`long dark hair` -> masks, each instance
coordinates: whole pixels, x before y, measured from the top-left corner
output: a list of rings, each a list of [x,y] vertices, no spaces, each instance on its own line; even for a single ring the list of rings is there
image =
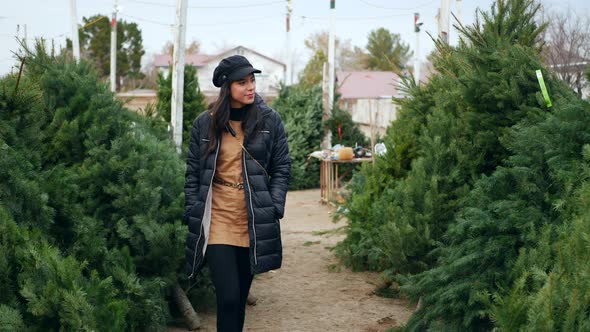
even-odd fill
[[[221,133],[229,123],[231,106],[231,92],[230,87],[232,82],[225,82],[220,88],[219,96],[212,106],[210,111],[211,117],[211,123],[209,127],[208,133],[209,145],[208,143],[207,155],[215,150]],[[256,121],[258,116],[258,109],[254,103],[246,106],[246,114],[242,121],[242,128],[245,134],[245,137],[249,137],[252,133],[247,132],[248,125],[253,121]]]

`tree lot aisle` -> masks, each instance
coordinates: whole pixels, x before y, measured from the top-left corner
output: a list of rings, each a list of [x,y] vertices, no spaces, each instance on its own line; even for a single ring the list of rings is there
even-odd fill
[[[405,324],[413,311],[404,300],[383,298],[373,294],[376,285],[380,283],[379,274],[367,272],[355,273],[339,265],[337,260],[329,249],[342,239],[344,235],[334,231],[345,225],[344,221],[332,223],[329,208],[318,203],[320,195],[319,190],[304,190],[288,192],[285,218],[281,221],[284,252],[283,266],[280,270],[260,275],[254,281],[252,291],[258,298],[258,303],[254,306],[248,306],[245,327],[245,331],[261,332],[266,331],[385,331],[389,328]],[[200,313],[203,323],[203,331],[215,331],[215,312]],[[187,331],[182,329],[172,328],[168,332]]]

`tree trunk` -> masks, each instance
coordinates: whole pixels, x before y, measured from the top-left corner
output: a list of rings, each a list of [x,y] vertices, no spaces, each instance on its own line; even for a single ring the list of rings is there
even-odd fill
[[[190,330],[195,330],[201,327],[201,322],[197,314],[194,310],[186,294],[179,284],[177,282],[173,291],[173,296],[174,300],[180,311],[187,325]]]

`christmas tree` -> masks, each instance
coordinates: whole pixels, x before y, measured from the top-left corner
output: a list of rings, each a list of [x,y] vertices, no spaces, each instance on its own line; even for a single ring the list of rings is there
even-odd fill
[[[98,77],[93,67],[84,61],[75,63],[65,57],[48,55],[42,43],[38,43],[34,52],[27,51],[25,69],[22,74],[6,76],[0,80],[0,204],[0,282],[0,326],[38,330],[95,330],[104,331],[161,330],[170,318],[168,303],[182,268],[185,229],[182,225],[184,165],[170,140],[161,140],[163,134],[148,119],[124,109]]]
[[[184,68],[183,111],[183,135],[182,139],[183,145],[183,151],[187,151],[190,140],[190,132],[193,122],[199,114],[206,110],[205,97],[202,93],[199,86],[196,67],[187,64]],[[156,104],[157,115],[163,119],[166,123],[171,123],[172,78],[172,69],[166,76],[159,72],[158,79],[157,106]]]
[[[567,87],[551,77],[541,63],[539,55],[542,45],[538,37],[544,26],[534,22],[539,6],[528,0],[496,1],[489,13],[481,13],[473,27],[458,26],[461,35],[459,45],[454,47],[438,42],[433,64],[438,73],[423,87],[407,83],[408,99],[397,101],[401,105],[399,116],[386,135],[387,155],[377,160],[375,166],[368,165],[354,178],[353,193],[344,210],[349,222],[347,238],[338,246],[338,253],[352,268],[385,271],[386,276],[403,284],[402,290],[422,304],[408,324],[408,330],[485,330],[494,328],[494,321],[512,331],[511,320],[530,323],[539,303],[534,298],[544,281],[535,274],[536,287],[530,287],[530,274],[541,271],[549,275],[553,260],[539,260],[541,248],[554,256],[559,225],[569,224],[575,215],[558,213],[555,206],[566,206],[576,200],[568,198],[583,182],[579,175],[565,170],[583,161],[583,146],[589,142],[584,130],[587,105],[576,98]],[[536,73],[539,68],[545,78],[554,103],[550,109],[541,95]],[[530,295],[529,304],[518,304],[519,295]],[[555,316],[568,310],[564,305],[560,310],[552,309]],[[557,125],[555,118],[566,117]],[[567,284],[562,289],[572,290]],[[552,121],[554,129],[547,128]]]

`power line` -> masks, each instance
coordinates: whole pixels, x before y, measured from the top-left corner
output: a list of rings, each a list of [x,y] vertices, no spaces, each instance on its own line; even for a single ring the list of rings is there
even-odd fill
[[[428,6],[437,1],[438,0],[433,0],[420,4],[416,6],[403,8],[395,7],[388,7],[375,4],[369,2],[365,0],[358,0],[368,6],[369,6],[381,9],[392,10],[415,10],[424,7]]]
[[[166,23],[153,20],[147,19],[142,18],[126,14],[120,14],[120,16],[129,18],[140,21],[148,23],[170,27],[174,25],[171,23]]]
[[[232,5],[228,4],[222,5],[200,6],[188,6],[188,8],[201,9],[235,9],[255,7],[259,7],[277,4],[284,4],[284,0],[274,0],[276,1],[262,2],[264,3],[242,4],[234,4]],[[127,0],[134,3],[150,5],[164,7],[173,8],[176,6],[172,4],[166,4],[157,2],[140,0]]]
[[[337,20],[340,21],[364,21],[369,20],[384,19],[398,17],[403,17],[408,15],[406,14],[395,14],[393,15],[382,16],[368,17],[338,17]],[[304,20],[308,19],[313,20],[327,20],[330,18],[326,17],[313,17],[301,15],[299,17]]]
[[[79,27],[79,31],[80,30],[84,29],[94,24],[103,19],[107,19],[108,21],[108,17],[106,16],[101,16],[87,23],[83,26]]]
[[[241,20],[233,20],[224,22],[204,23],[197,23],[189,24],[189,26],[199,26],[203,27],[208,26],[217,26],[225,24],[238,24],[258,21],[276,17],[275,15],[260,17],[248,18]],[[263,6],[271,4],[284,4],[284,0],[272,1],[261,3],[257,3],[245,5],[236,5],[228,8],[228,5],[220,6],[190,6],[187,8],[214,9],[243,8]],[[349,22],[358,21],[363,21],[383,19],[408,16],[405,13],[403,14],[395,14],[382,16],[364,17],[338,17],[338,21],[345,21]],[[373,4],[364,0],[358,0],[368,5],[381,9],[400,10],[415,10],[421,7],[427,6],[437,1],[438,0],[431,0],[425,3],[420,4],[411,8],[400,8],[386,7]],[[168,27],[173,26],[173,24],[126,14],[120,14],[123,16],[145,22]],[[176,6],[172,4],[167,4],[150,1],[138,0],[125,0],[131,2],[159,6],[173,8]],[[298,17],[304,20],[316,20],[321,21],[328,20],[328,17],[318,17],[299,15]]]
[[[236,24],[252,22],[264,20],[268,20],[270,18],[276,18],[279,16],[275,15],[271,15],[269,16],[259,17],[240,20],[235,20],[223,22],[207,23],[197,23],[189,24],[189,26],[215,26],[227,24]]]
[[[206,9],[227,9],[242,8],[259,7],[277,4],[284,4],[284,0],[276,0],[274,1],[273,1],[261,3],[245,4],[241,5],[237,4],[236,5],[214,6],[189,6],[189,8]]]
[[[58,35],[54,35],[46,36],[42,35],[30,37],[25,38],[28,40],[32,40],[43,39],[48,40],[60,38],[67,36],[63,33]],[[0,33],[0,37],[9,37],[7,38],[13,37],[16,39],[18,36],[15,34]],[[17,38],[20,39],[24,39],[22,38]]]
[[[235,20],[223,22],[205,23],[198,23],[188,24],[188,26],[217,26],[227,24],[233,24],[233,25],[237,24],[253,22],[259,21],[266,20],[277,17],[275,14],[271,16],[267,16],[251,18],[247,18],[242,20]],[[174,25],[172,24],[154,20],[147,19],[126,14],[121,14],[121,16],[145,22],[165,26],[169,27]]]

